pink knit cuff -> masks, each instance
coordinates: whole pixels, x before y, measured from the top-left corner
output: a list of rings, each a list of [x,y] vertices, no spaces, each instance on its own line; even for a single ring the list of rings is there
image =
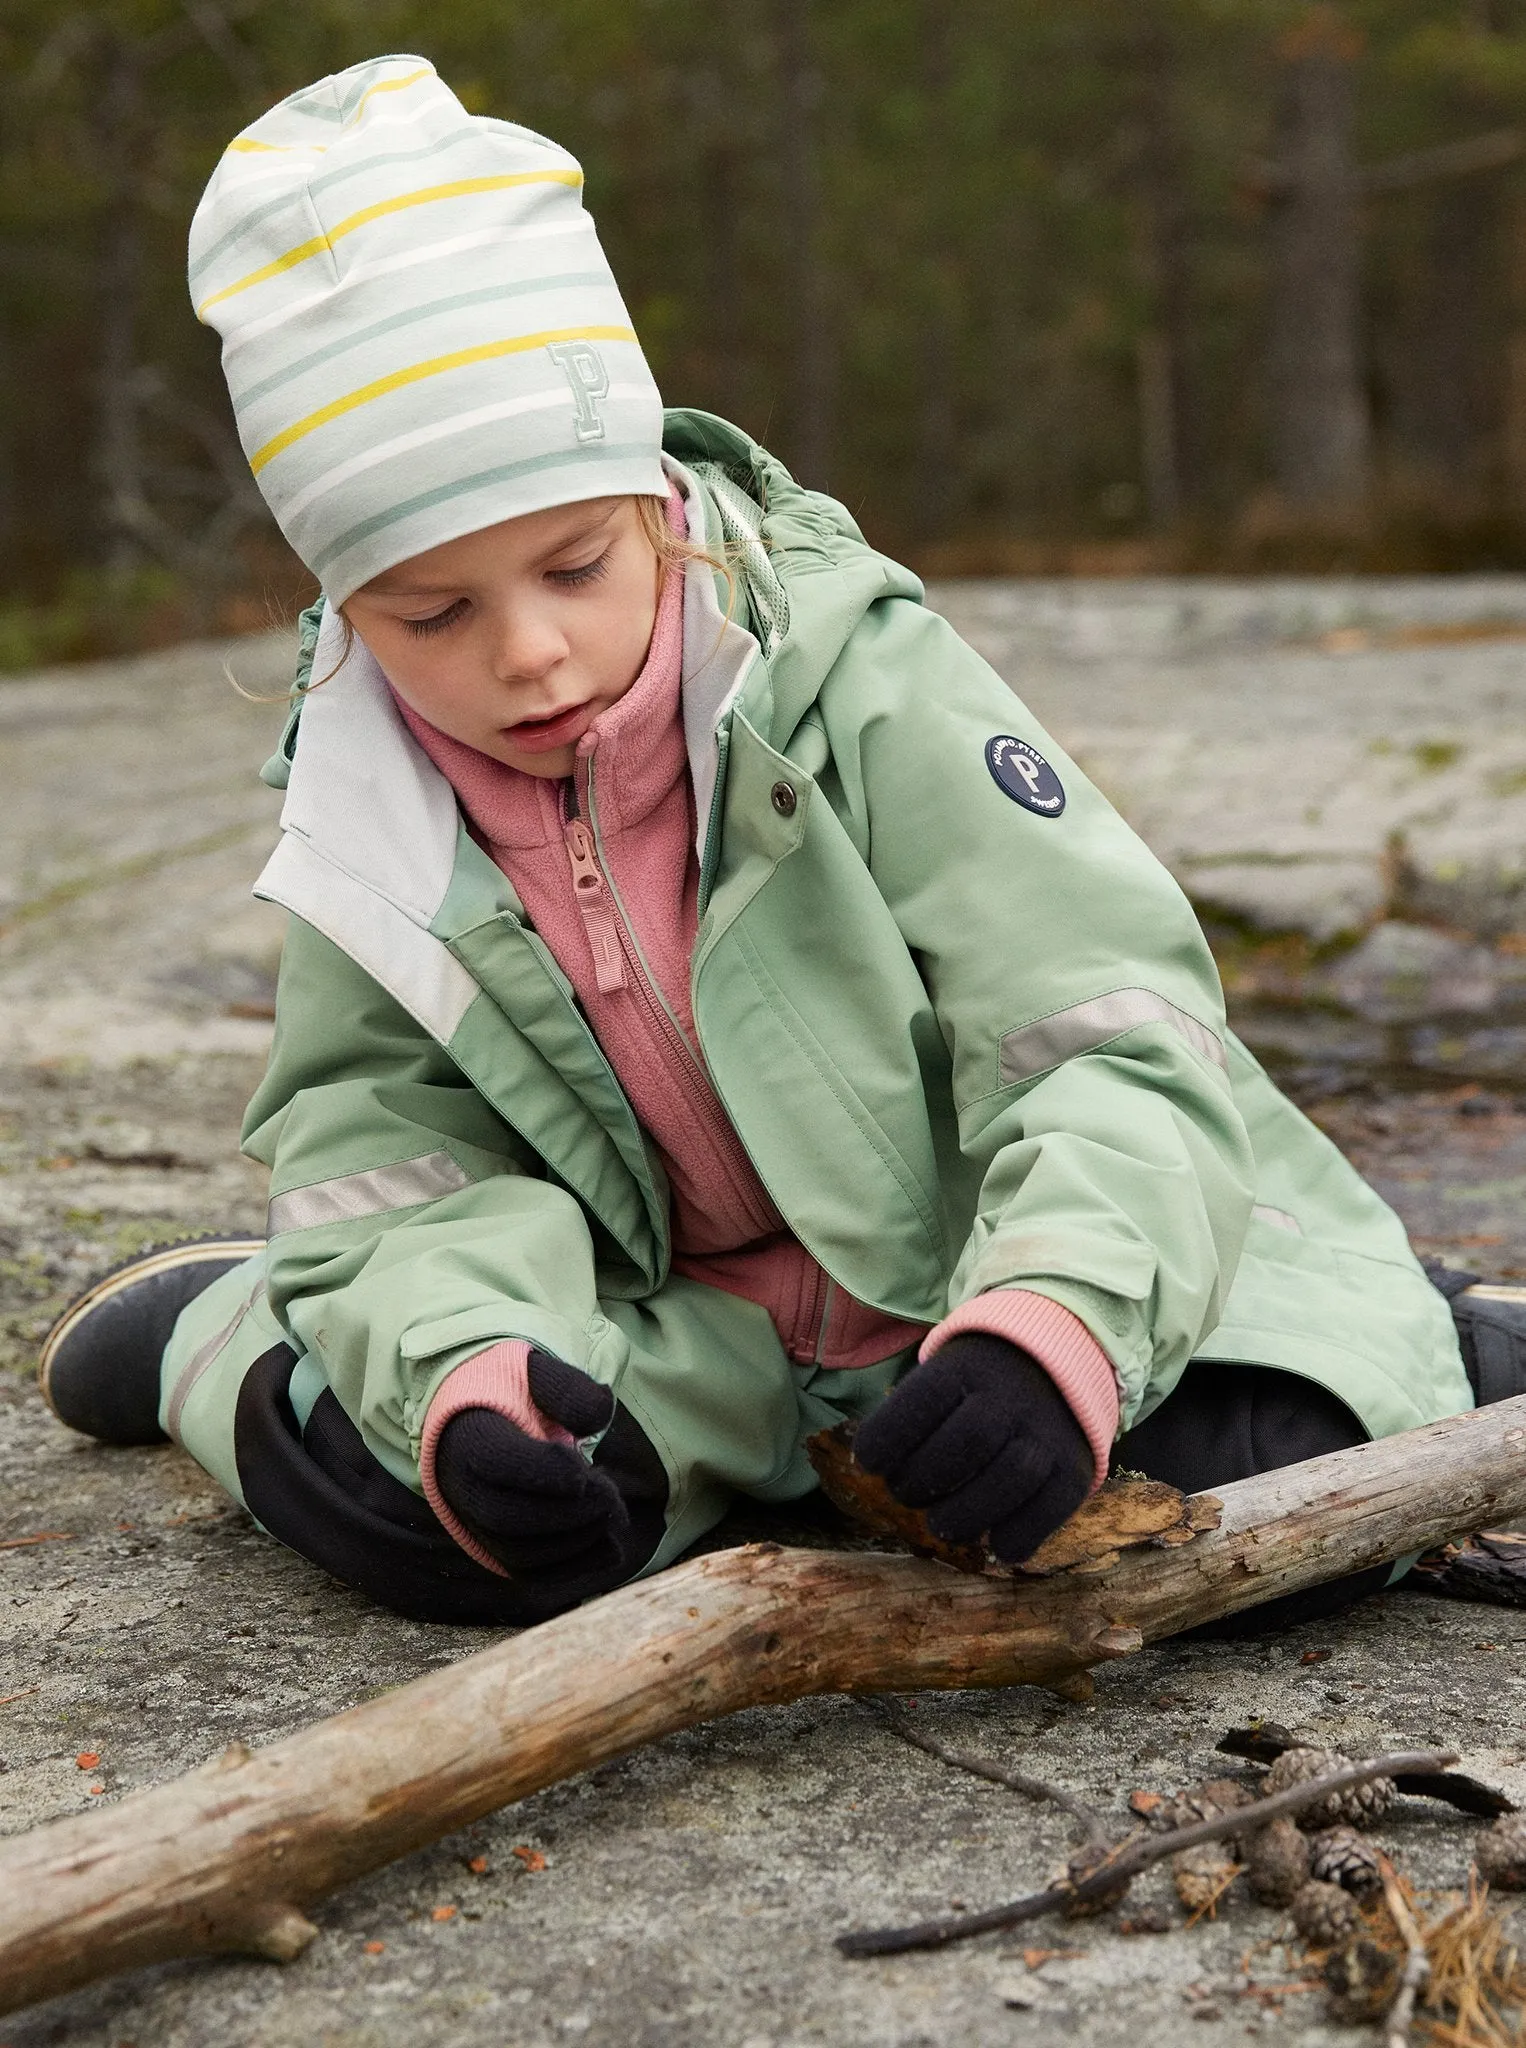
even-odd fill
[[[424,1494],[434,1513],[457,1544],[483,1566],[501,1577],[509,1574],[467,1530],[445,1500],[436,1482],[435,1461],[439,1437],[447,1422],[467,1408],[484,1408],[497,1412],[534,1439],[571,1445],[576,1441],[569,1431],[544,1417],[530,1397],[527,1374],[530,1346],[523,1340],[505,1340],[473,1356],[451,1371],[438,1389],[427,1411],[420,1448],[420,1475]]]
[[[1003,1288],[978,1294],[956,1309],[932,1330],[923,1343],[918,1357],[929,1359],[955,1334],[973,1330],[1003,1338],[1027,1352],[1045,1369],[1067,1402],[1087,1438],[1095,1460],[1094,1492],[1106,1477],[1111,1447],[1118,1430],[1120,1411],[1116,1377],[1110,1358],[1074,1313],[1049,1298],[1027,1290]]]

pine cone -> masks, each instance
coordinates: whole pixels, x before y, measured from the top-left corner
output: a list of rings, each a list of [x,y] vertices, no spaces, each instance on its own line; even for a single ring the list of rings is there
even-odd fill
[[[1184,1828],[1255,1804],[1255,1795],[1244,1785],[1234,1778],[1216,1778],[1187,1787],[1161,1803],[1150,1815],[1151,1826],[1163,1830]]]
[[[1397,1992],[1401,1963],[1399,1957],[1366,1939],[1357,1939],[1337,1948],[1327,1961],[1323,1974],[1329,1997],[1329,2016],[1339,2024],[1358,2025],[1382,2018],[1390,2010]]]
[[[1474,1855],[1480,1878],[1491,1887],[1508,1890],[1526,1890],[1526,1812],[1503,1816],[1476,1838]]]
[[[1216,1905],[1238,1874],[1241,1867],[1222,1842],[1208,1841],[1176,1852],[1171,1859],[1175,1887],[1183,1906],[1192,1914],[1207,1913],[1210,1918],[1215,1916]]]
[[[1112,1856],[1117,1845],[1100,1841],[1085,1844],[1070,1855],[1066,1867],[1066,1876],[1073,1885],[1089,1877]],[[1096,1896],[1069,1902],[1062,1909],[1066,1917],[1077,1918],[1099,1914],[1125,1896],[1131,1880],[1125,1878],[1115,1886]]]
[[[1393,1779],[1382,1777],[1331,1795],[1304,1809],[1296,1818],[1301,1827],[1312,1832],[1344,1822],[1356,1827],[1369,1825],[1383,1816],[1397,1792]],[[1300,1746],[1284,1751],[1269,1768],[1260,1788],[1264,1797],[1305,1784],[1349,1766],[1351,1759],[1335,1751]]]
[[[1252,1834],[1246,1844],[1248,1885],[1254,1898],[1266,1905],[1287,1908],[1310,1875],[1310,1853],[1308,1839],[1290,1816],[1281,1816]]]
[[[1368,1841],[1351,1826],[1340,1825],[1313,1835],[1310,1844],[1312,1853],[1311,1872],[1312,1878],[1343,1887],[1348,1893],[1361,1894],[1380,1888],[1382,1881],[1376,1852]]]
[[[1344,1942],[1354,1933],[1357,1923],[1357,1910],[1349,1894],[1336,1885],[1310,1879],[1299,1890],[1292,1902],[1292,1917],[1299,1932],[1313,1948],[1333,1948]]]

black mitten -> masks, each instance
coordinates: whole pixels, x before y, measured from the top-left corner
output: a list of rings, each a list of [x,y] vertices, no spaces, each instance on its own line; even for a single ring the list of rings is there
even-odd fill
[[[859,1427],[853,1448],[860,1464],[883,1477],[896,1498],[910,1508],[925,1509],[932,1532],[948,1541],[971,1542],[985,1535],[993,1555],[1010,1564],[1025,1560],[1087,1498],[1096,1466],[1087,1437],[1051,1378],[1030,1355],[1002,1338],[975,1331],[954,1335],[932,1358],[914,1368]]]
[[[661,1461],[629,1414],[590,1376],[547,1353],[531,1349],[528,1364],[528,1391],[541,1412],[579,1437],[607,1432],[592,1465],[573,1447],[534,1439],[493,1409],[466,1408],[446,1424],[435,1448],[435,1474],[442,1495],[470,1532],[509,1572],[557,1580],[572,1601],[623,1582],[647,1561],[661,1536],[667,1488]]]

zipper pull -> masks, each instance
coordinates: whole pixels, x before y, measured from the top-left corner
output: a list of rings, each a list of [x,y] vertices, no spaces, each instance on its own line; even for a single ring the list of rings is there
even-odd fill
[[[565,822],[564,833],[571,863],[574,894],[590,945],[596,972],[596,986],[602,994],[626,988],[624,955],[619,934],[618,919],[599,862],[592,832],[579,816]]]

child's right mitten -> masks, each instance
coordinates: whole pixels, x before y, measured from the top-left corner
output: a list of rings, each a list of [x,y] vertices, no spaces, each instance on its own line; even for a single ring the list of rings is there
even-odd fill
[[[853,1449],[864,1469],[881,1475],[896,1498],[908,1507],[926,1510],[931,1531],[948,1541],[969,1542],[986,1536],[993,1555],[1010,1564],[1024,1561],[1085,1499],[1094,1480],[1095,1458],[1085,1433],[1048,1372],[1017,1345],[985,1332],[963,1331],[909,1373],[859,1427]]]
[[[642,1461],[638,1450],[650,1448],[607,1388],[555,1356],[531,1349],[525,1379],[534,1407],[557,1427],[554,1441],[533,1436],[494,1406],[466,1406],[448,1419],[433,1445],[433,1482],[444,1502],[476,1542],[512,1574],[565,1581],[573,1598],[612,1587],[637,1571],[654,1549],[667,1489],[655,1452]],[[585,1459],[573,1440],[604,1433],[615,1455],[613,1472]]]

